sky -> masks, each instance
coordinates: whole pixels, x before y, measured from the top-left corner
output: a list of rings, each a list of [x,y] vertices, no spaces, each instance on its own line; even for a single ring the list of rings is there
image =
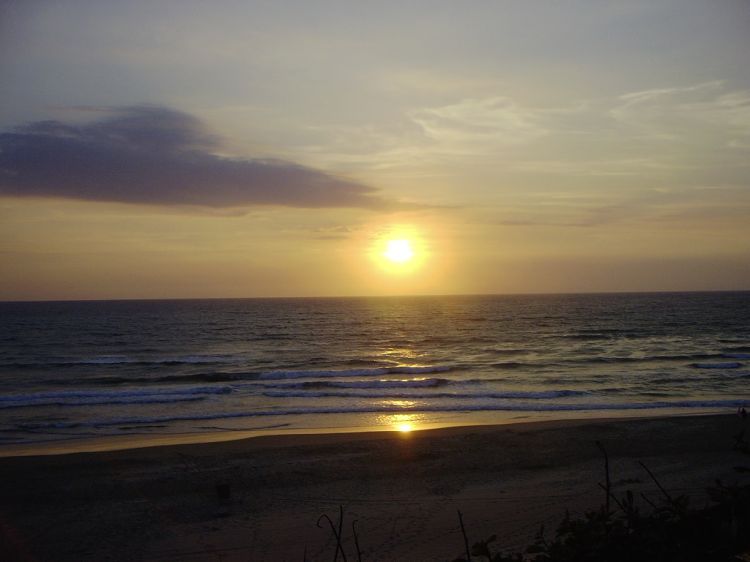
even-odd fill
[[[0,1],[0,300],[239,297],[705,290],[750,290],[750,4],[747,0],[517,1],[172,1]],[[398,263],[383,256],[390,240],[406,240],[414,257]]]

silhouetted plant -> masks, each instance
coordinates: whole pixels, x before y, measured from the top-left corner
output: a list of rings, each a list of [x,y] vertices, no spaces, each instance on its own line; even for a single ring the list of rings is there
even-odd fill
[[[460,510],[457,510],[459,520],[465,547],[466,557],[465,562],[471,562],[471,556],[470,552],[468,539],[463,520],[462,514]]]
[[[631,489],[620,496],[615,494],[611,483],[608,453],[603,445],[596,442],[604,458],[605,483],[597,483],[605,494],[602,506],[574,519],[567,510],[553,537],[547,538],[543,525],[525,553],[503,553],[496,545],[496,534],[474,543],[471,547],[461,511],[457,511],[466,556],[457,558],[452,562],[472,562],[472,556],[494,562],[750,562],[750,485],[724,484],[719,480],[706,491],[712,506],[691,510],[687,495],[673,496],[662,484],[646,464],[638,462],[654,483],[660,497],[654,500],[644,493],[639,496],[647,506],[644,512]],[[337,525],[326,513],[320,516],[317,525],[326,520],[336,541],[333,561],[338,562],[339,553],[343,561],[348,562],[342,545],[344,512],[340,505]],[[750,449],[743,431],[734,436],[734,450],[750,456]],[[351,523],[358,562],[363,561],[355,520]],[[617,509],[611,510],[613,502]]]
[[[463,515],[459,509],[458,515],[466,552],[466,558],[458,558],[452,562],[472,562],[471,555],[478,556],[482,556],[487,558],[488,562],[523,562],[523,556],[520,554],[509,555],[507,557],[500,552],[493,554],[490,548],[490,544],[496,541],[496,535],[492,535],[488,539],[482,540],[476,543],[469,550],[469,543],[463,520]]]
[[[596,445],[602,453],[604,458],[605,480],[605,485],[598,484],[604,489],[605,493],[605,510],[608,514],[610,511],[610,500],[612,495],[611,490],[611,483],[609,467],[609,458],[606,449],[600,441],[596,441]]]
[[[543,527],[527,551],[527,560],[531,562],[615,562],[638,561],[661,562],[691,562],[744,560],[734,555],[750,548],[750,486],[725,485],[718,481],[715,487],[708,489],[708,495],[715,505],[699,510],[690,510],[687,496],[672,496],[647,466],[641,462],[641,466],[649,475],[663,497],[656,503],[644,494],[640,496],[651,506],[651,512],[645,516],[639,508],[634,494],[629,490],[619,499],[605,485],[599,484],[605,491],[606,497],[616,503],[620,512],[610,513],[605,503],[599,510],[586,512],[582,517],[573,519],[568,512],[557,529],[553,539],[546,539]]]
[[[488,562],[523,562],[523,557],[520,553],[505,555],[501,552],[491,553],[490,544],[496,541],[496,535],[493,535],[484,541],[479,541],[473,545],[471,553],[476,556],[483,556],[487,558]]]
[[[339,506],[339,516],[338,527],[337,529],[330,517],[326,514],[323,514],[319,517],[316,525],[321,529],[321,521],[325,519],[329,524],[333,535],[336,540],[336,547],[334,555],[333,562],[337,562],[339,551],[344,562],[348,562],[342,544],[342,532],[344,516],[343,506]]]
[[[355,546],[357,552],[358,562],[362,562],[361,551],[358,538],[358,534],[356,528],[356,523],[359,521],[355,519],[352,523],[352,530]]]
[[[495,535],[474,544],[470,552],[475,556],[484,557],[490,562],[718,562],[750,561],[750,486],[718,482],[706,491],[713,505],[702,509],[691,509],[688,496],[673,496],[662,484],[647,465],[639,463],[654,483],[661,498],[653,500],[645,494],[639,495],[647,506],[647,514],[642,510],[632,490],[628,490],[619,498],[612,490],[607,451],[601,443],[596,442],[604,458],[605,484],[597,483],[606,495],[601,507],[574,519],[568,511],[551,539],[547,537],[542,525],[532,545],[526,549],[525,555],[492,553],[490,545],[496,541]],[[734,450],[750,455],[750,447],[745,440],[744,431],[735,436]],[[466,562],[467,558],[459,558],[453,562]],[[617,506],[617,510],[611,511],[612,502]]]

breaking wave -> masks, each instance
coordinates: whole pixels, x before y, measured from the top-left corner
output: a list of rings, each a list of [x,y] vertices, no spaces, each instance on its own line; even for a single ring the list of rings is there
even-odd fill
[[[461,381],[452,381],[442,378],[427,378],[423,379],[391,380],[343,381],[310,381],[295,383],[261,383],[262,388],[289,389],[316,389],[325,388],[348,389],[389,389],[418,388],[431,388],[443,386],[451,384],[461,384]]]
[[[192,401],[203,400],[207,395],[226,394],[232,392],[232,388],[227,386],[203,386],[201,387],[166,388],[139,389],[115,391],[58,391],[15,394],[0,396],[0,409],[45,406],[81,406],[111,404],[149,404]]]
[[[257,376],[257,380],[278,380],[304,378],[322,378],[355,377],[381,376],[399,374],[426,374],[452,371],[453,367],[449,366],[439,366],[403,366],[361,369],[335,370],[311,370],[289,371],[274,371],[262,373]]]
[[[335,391],[265,391],[264,395],[270,397],[313,398],[387,398],[410,399],[430,399],[439,398],[462,399],[519,399],[536,400],[589,395],[589,391],[562,390],[558,391],[511,391],[501,392],[467,393],[440,392],[434,393],[386,392],[381,391],[371,392],[363,392],[351,391],[347,392]]]
[[[540,412],[561,411],[644,410],[710,408],[733,408],[750,406],[750,400],[680,400],[674,401],[639,402],[635,403],[582,403],[576,404],[524,403],[525,404],[495,402],[480,404],[418,404],[407,406],[388,404],[341,407],[327,407],[297,408],[179,415],[134,417],[65,422],[48,422],[19,424],[17,428],[30,430],[47,429],[67,429],[71,428],[147,424],[183,421],[276,416],[339,414],[393,413],[416,412],[457,412],[502,411]]]

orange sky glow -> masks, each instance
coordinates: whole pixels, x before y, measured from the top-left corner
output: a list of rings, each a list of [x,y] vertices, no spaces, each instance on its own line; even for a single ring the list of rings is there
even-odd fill
[[[328,0],[292,6],[261,2],[99,3],[7,3],[0,7],[0,76],[4,85],[0,110],[0,300],[237,297],[703,290],[750,289],[750,82],[745,66],[750,50],[750,16],[742,3],[668,2],[583,3],[386,2],[371,6]]]

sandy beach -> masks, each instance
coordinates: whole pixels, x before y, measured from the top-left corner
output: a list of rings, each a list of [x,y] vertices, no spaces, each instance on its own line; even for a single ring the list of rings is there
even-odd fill
[[[0,458],[2,545],[6,560],[84,561],[127,560],[160,561],[273,561],[332,560],[334,547],[329,528],[315,526],[321,513],[337,519],[340,505],[344,510],[344,545],[351,559],[357,559],[351,524],[355,519],[363,561],[449,561],[461,555],[463,545],[456,512],[461,509],[471,542],[497,533],[499,547],[518,550],[528,544],[543,523],[551,533],[567,509],[574,513],[600,505],[604,495],[596,484],[604,479],[602,456],[594,443],[601,441],[608,451],[616,493],[630,489],[656,497],[656,486],[637,462],[642,460],[671,492],[689,494],[696,507],[706,500],[703,490],[716,479],[738,480],[732,467],[744,461],[732,449],[733,435],[748,424],[733,414],[649,419],[573,420],[439,429],[426,431],[272,436],[212,443],[150,447],[108,452]]]

